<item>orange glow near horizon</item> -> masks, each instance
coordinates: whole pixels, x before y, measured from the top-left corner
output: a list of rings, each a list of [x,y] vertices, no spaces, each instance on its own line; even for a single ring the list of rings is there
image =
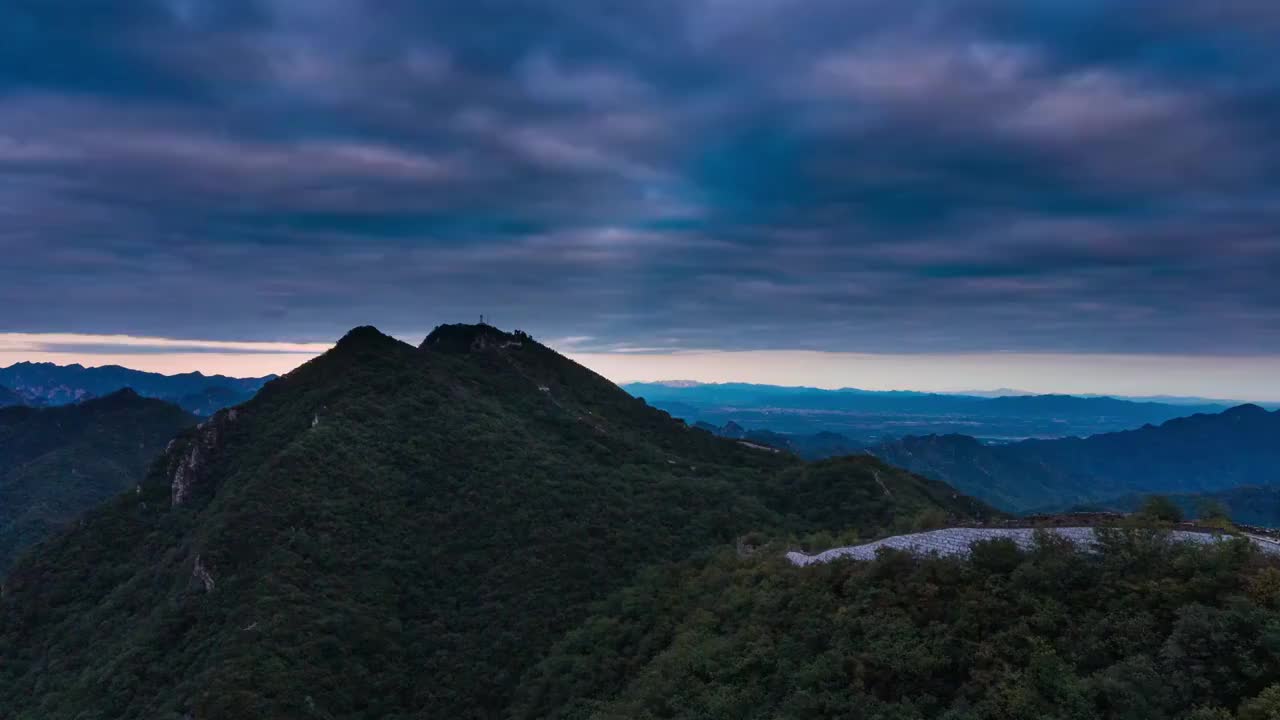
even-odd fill
[[[617,383],[670,380],[709,382],[744,382],[829,388],[852,387],[871,390],[916,390],[946,392],[1008,388],[1041,393],[1145,395],[1181,395],[1269,402],[1280,401],[1280,391],[1273,379],[1280,376],[1280,357],[1253,357],[1004,353],[941,354],[877,354],[775,350],[771,351],[577,352],[564,347],[564,354]],[[283,374],[330,348],[328,343],[202,341],[78,334],[0,334],[0,367],[23,361],[92,366],[119,365],[140,370],[170,374],[197,371],[241,377]]]

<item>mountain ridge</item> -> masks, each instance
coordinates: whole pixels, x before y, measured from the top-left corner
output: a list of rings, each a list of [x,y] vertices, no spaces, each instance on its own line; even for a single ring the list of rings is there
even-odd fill
[[[0,409],[0,575],[8,570],[16,554],[57,532],[58,528],[106,499],[135,485],[150,463],[177,431],[197,423],[197,418],[164,401],[144,398],[128,388],[106,396],[71,405],[50,408],[12,407]]]
[[[795,392],[838,393],[893,396],[928,396],[972,399],[1025,398],[1065,397],[1086,400],[1114,400],[1138,404],[1229,407],[1245,404],[1273,405],[1277,403],[1255,403],[1249,400],[1172,395],[1147,395],[1135,396],[1107,393],[1038,392],[1013,388],[1001,388],[993,390],[966,390],[944,391],[894,389],[876,390],[847,386],[832,388],[802,385],[782,385],[731,381],[721,382],[678,380],[636,381],[623,383],[621,387],[642,390],[647,387],[678,389],[723,389]]]
[[[236,378],[220,375],[206,375],[198,371],[168,375],[136,370],[117,365],[87,367],[81,364],[59,365],[52,363],[23,361],[0,369],[0,386],[7,387],[23,398],[24,404],[58,406],[106,395],[128,386],[143,396],[166,400],[198,414],[209,414],[218,409],[243,402],[275,375],[256,378]]]
[[[1094,504],[1130,494],[1212,492],[1239,486],[1280,484],[1274,469],[1280,461],[1280,411],[1268,411],[1258,405],[1244,404],[1216,414],[1201,413],[1131,430],[1080,437],[1029,440],[1001,445],[985,444],[972,437],[959,434],[912,436],[874,446],[868,450],[890,463],[944,481],[1006,509],[1020,511]]]
[[[500,716],[520,677],[596,601],[647,566],[685,560],[760,530],[772,535],[860,527],[910,527],[917,513],[966,516],[991,510],[939,483],[918,478],[868,457],[808,466],[783,453],[763,452],[692,429],[526,336],[477,326],[445,326],[417,348],[365,327],[351,331],[329,351],[268,384],[252,399],[184,433],[153,466],[137,492],[119,495],[18,565],[5,584],[0,623],[0,715],[60,720],[93,708],[104,716],[127,718],[190,714],[201,720],[252,717],[391,717],[408,714],[468,718]],[[51,652],[58,658],[56,669],[41,664]]]
[[[811,435],[821,432],[840,433],[856,445],[867,445],[906,435],[962,433],[994,440],[1014,440],[1032,437],[1062,437],[1130,429],[1198,412],[1219,412],[1231,406],[1170,404],[1099,397],[1081,397],[1059,394],[987,397],[908,391],[823,390],[815,388],[733,383],[691,385],[684,383],[629,383],[622,388],[692,423],[702,421],[718,427],[732,421],[748,430],[776,432],[785,435]]]

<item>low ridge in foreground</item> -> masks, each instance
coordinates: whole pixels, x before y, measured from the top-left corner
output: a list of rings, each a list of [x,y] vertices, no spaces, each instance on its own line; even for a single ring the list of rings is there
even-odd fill
[[[603,604],[549,652],[520,686],[512,717],[525,719],[736,718],[755,720],[818,718],[988,720],[1114,720],[1271,720],[1280,712],[1280,564],[1246,539],[1201,543],[1177,542],[1163,529],[1133,528],[1096,531],[1095,552],[1083,552],[1053,533],[1023,549],[1010,538],[975,543],[966,557],[923,556],[889,548],[866,562],[847,560],[798,566],[771,551],[743,559],[730,552],[647,574]]]

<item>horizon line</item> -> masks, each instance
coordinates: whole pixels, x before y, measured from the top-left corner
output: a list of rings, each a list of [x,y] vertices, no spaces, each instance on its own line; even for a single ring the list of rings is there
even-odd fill
[[[588,350],[581,335],[559,343],[554,338],[545,344],[616,383],[659,382],[746,383],[834,390],[845,389],[961,394],[1014,388],[1031,394],[1096,395],[1130,398],[1189,397],[1228,402],[1280,402],[1271,379],[1280,375],[1280,356],[1033,352],[1026,351],[883,353],[791,349],[755,350],[688,349],[663,352]],[[164,374],[191,372],[246,377],[284,374],[332,347],[334,343],[181,339],[121,334],[35,333],[0,333],[0,367],[23,361],[99,367],[111,365]]]

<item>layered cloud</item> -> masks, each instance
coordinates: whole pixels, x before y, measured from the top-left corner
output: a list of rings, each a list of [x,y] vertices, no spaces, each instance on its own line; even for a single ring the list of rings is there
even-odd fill
[[[436,323],[485,315],[545,337],[577,337],[582,350],[627,348],[814,349],[879,352],[981,351],[1280,354],[1280,156],[1280,49],[1272,42],[1280,14],[1258,3],[1126,0],[1116,2],[692,0],[618,4],[525,1],[147,0],[125,4],[44,0],[0,7],[0,331],[85,332],[243,340],[324,340],[364,322],[412,338]]]

